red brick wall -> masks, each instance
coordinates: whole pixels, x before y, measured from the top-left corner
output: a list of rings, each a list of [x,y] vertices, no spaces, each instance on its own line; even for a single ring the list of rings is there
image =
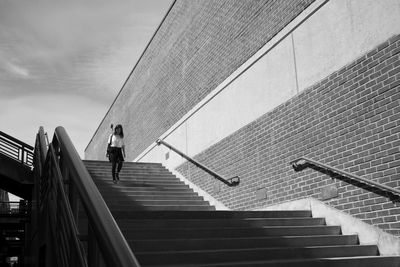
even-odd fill
[[[233,188],[222,185],[192,165],[184,164],[177,169],[195,183],[212,194],[232,209],[245,209],[261,207],[308,197],[320,198],[321,188],[331,184],[336,184],[339,196],[324,202],[400,237],[400,203],[394,203],[380,195],[338,180],[333,180],[327,175],[311,169],[295,172],[288,163],[302,155],[400,190],[400,36],[395,36],[372,51],[336,72],[295,97],[196,156],[196,159],[228,177],[238,175],[242,178],[240,186]],[[256,191],[264,188],[267,193],[267,199],[257,200]],[[215,184],[220,185],[220,192],[215,191]]]
[[[96,131],[85,152],[85,157],[91,159],[104,159],[107,139],[110,132],[109,128],[111,123],[122,123],[126,134],[127,154],[128,160],[132,160],[150,145],[188,112],[193,107],[213,90],[250,57],[262,47],[286,25],[311,4],[315,0],[271,1],[216,0],[199,0],[181,1],[177,0],[171,9],[145,51],[120,93]]]

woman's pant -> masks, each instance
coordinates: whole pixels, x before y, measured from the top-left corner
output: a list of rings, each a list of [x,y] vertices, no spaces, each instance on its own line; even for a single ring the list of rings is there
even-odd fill
[[[110,158],[110,160],[112,164],[112,176],[114,181],[116,177],[116,170],[117,172],[117,179],[118,177],[119,179],[118,174],[121,170],[123,165],[124,157],[123,159],[122,149],[117,147],[111,147]]]
[[[123,165],[123,162],[121,161],[113,161],[112,164],[112,176],[114,180],[115,177],[116,171],[116,169],[118,174],[121,170]]]

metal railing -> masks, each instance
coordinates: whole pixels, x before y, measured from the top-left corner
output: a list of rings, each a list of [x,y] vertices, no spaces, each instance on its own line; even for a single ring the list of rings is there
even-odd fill
[[[347,178],[356,183],[361,183],[378,190],[386,192],[385,196],[393,200],[399,201],[400,197],[400,190],[384,185],[379,183],[345,171],[339,169],[320,162],[306,157],[302,157],[290,162],[295,171],[300,171],[308,167],[314,166],[318,168]]]
[[[58,163],[58,158],[52,143],[48,148],[42,143],[45,139],[42,129],[40,129],[36,141],[36,148],[47,151],[47,155],[45,159],[42,158],[44,153],[35,150],[35,171],[40,171],[40,206],[39,225],[48,225],[46,230],[51,238],[51,247],[53,258],[56,262],[57,266],[86,267],[87,263],[83,247],[78,237],[79,235],[76,224],[73,218],[71,208],[67,199],[63,184],[63,178]],[[43,165],[39,166],[41,162]]]
[[[161,145],[161,144],[167,147],[187,160],[208,173],[215,177],[215,178],[229,186],[235,186],[239,185],[240,181],[239,175],[228,179],[225,178],[221,175],[202,164],[190,157],[166,142],[160,139],[156,140],[157,145]]]
[[[18,161],[27,166],[32,167],[33,165],[33,147],[13,137],[8,135],[0,130],[0,153],[1,153],[13,159]]]
[[[127,243],[92,179],[74,147],[64,128],[57,126],[53,139],[50,144],[40,180],[40,210],[48,215],[46,217],[49,222],[51,235],[53,240],[57,246],[53,248],[57,257],[57,266],[81,267],[90,266],[112,266],[131,267],[140,266]],[[87,259],[80,237],[85,237],[78,232],[77,223],[83,211],[87,219],[88,228],[87,245]],[[42,132],[38,138],[39,142],[43,142],[45,138]],[[45,147],[40,144],[36,147]]]
[[[30,204],[27,200],[22,200],[18,202],[16,201],[6,201],[8,202],[2,201],[0,203],[0,216],[18,216],[27,217],[30,213]]]

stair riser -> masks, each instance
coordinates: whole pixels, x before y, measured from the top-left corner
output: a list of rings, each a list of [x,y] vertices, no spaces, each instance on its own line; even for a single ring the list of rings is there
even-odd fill
[[[117,207],[109,207],[110,211],[118,213],[123,212],[126,214],[124,215],[114,215],[119,217],[120,218],[127,218],[127,213],[132,213],[136,211],[140,212],[141,211],[215,211],[215,207],[204,205],[206,206],[193,206],[185,205],[187,206],[181,205],[176,206],[168,205],[162,206],[158,205],[154,206],[148,206],[150,205],[146,206],[135,206],[129,207],[129,209]]]
[[[221,227],[219,226],[230,227],[252,227],[275,226],[301,226],[324,225],[326,220],[317,218],[307,219],[297,219],[293,218],[291,219],[265,219],[245,220],[233,219],[225,220],[227,219],[211,220],[145,220],[122,220],[118,223],[125,225],[130,225],[136,227],[144,227],[165,228],[169,227],[182,228],[191,228],[195,227],[200,228]]]
[[[372,256],[377,255],[377,246],[352,246],[342,247],[338,247],[327,247],[305,248],[289,248],[267,249],[239,250],[211,251],[184,252],[176,253],[171,252],[159,253],[135,253],[139,261],[143,264],[169,264],[198,263],[234,261],[262,260],[285,259],[325,258],[332,257]]]
[[[340,227],[276,227],[268,228],[270,227],[260,228],[222,228],[204,229],[200,228],[182,229],[167,228],[163,229],[145,228],[121,228],[121,230],[126,230],[127,239],[157,239],[180,238],[197,238],[220,237],[256,237],[279,236],[294,236],[317,235],[336,235],[340,234]]]
[[[129,187],[125,187],[123,183],[118,183],[114,184],[111,180],[108,185],[102,185],[98,186],[99,191],[104,190],[110,191],[110,188],[114,188],[123,189],[123,191],[133,191],[138,189],[139,188],[156,189],[161,190],[188,189],[192,190],[189,186],[180,184],[180,185],[157,184],[142,184],[132,185]]]
[[[362,257],[340,258],[319,259],[313,260],[314,259],[300,260],[291,260],[290,262],[282,260],[253,261],[249,260],[240,262],[229,262],[212,264],[203,264],[200,266],[207,267],[264,267],[400,267],[400,257],[374,257]],[[184,265],[174,265],[177,266],[186,266]]]
[[[122,205],[129,204],[125,202],[145,201],[153,200],[162,201],[203,201],[205,200],[201,197],[191,196],[180,196],[172,195],[168,196],[162,195],[138,195],[134,196],[130,196],[132,197],[124,196],[104,196],[104,198],[107,202],[111,202],[111,201],[117,204],[121,203]]]
[[[159,178],[149,177],[151,178],[145,177],[139,177],[133,178],[135,177],[129,176],[130,177],[120,175],[119,177],[121,182],[128,182],[139,183],[143,182],[164,183],[181,183],[180,181],[175,178]],[[108,176],[99,178],[91,176],[96,179],[93,181],[97,184],[101,184],[108,181],[112,180],[112,177],[110,173]]]
[[[209,249],[228,249],[251,248],[261,248],[284,247],[320,246],[356,245],[358,244],[358,237],[354,235],[352,236],[318,236],[314,237],[310,236],[302,237],[277,237],[261,238],[257,237],[253,238],[225,238],[217,239],[213,238],[205,239],[180,239],[162,240],[158,239],[150,240],[138,240],[130,241],[129,244],[135,252],[152,251],[177,251]]]
[[[167,219],[223,219],[221,218],[230,219],[241,219],[270,218],[299,218],[310,217],[310,212],[306,211],[223,211],[219,210],[214,212],[200,211],[191,211],[183,212],[175,211],[143,212],[125,213],[126,216],[125,219],[158,219],[162,220]]]
[[[110,207],[115,207],[124,208],[124,207],[128,208],[133,206],[142,205],[144,206],[149,205],[188,205],[205,206],[209,206],[209,204],[208,203],[201,200],[194,201],[182,200],[136,200],[135,198],[135,201],[125,202],[121,202],[117,203],[113,201],[114,202],[110,203],[106,204]]]
[[[142,168],[128,168],[124,166],[121,170],[121,174],[150,174],[161,175],[165,175],[169,176],[174,174],[164,168],[157,169],[153,169],[147,168],[148,169]],[[106,174],[111,173],[112,169],[111,165],[110,167],[95,169],[97,168],[85,168],[90,172],[88,173],[99,174]]]
[[[139,179],[139,178],[152,180],[153,179],[159,179],[172,180],[179,181],[179,179],[174,176],[170,174],[156,173],[158,174],[152,173],[148,173],[128,172],[122,172],[118,174],[120,175],[118,176],[131,179]],[[94,180],[99,180],[104,179],[112,175],[111,169],[110,171],[101,173],[89,172]]]
[[[125,165],[133,166],[138,167],[162,167],[162,165],[161,163],[157,163],[139,162],[124,162]],[[105,166],[110,165],[111,167],[111,163],[109,161],[93,160],[83,160],[86,166]]]
[[[143,182],[125,181],[120,179],[117,184],[115,184],[113,182],[111,178],[109,181],[105,181],[101,183],[96,183],[98,188],[104,189],[102,188],[104,188],[108,189],[112,184],[112,186],[127,187],[129,188],[134,187],[132,188],[139,187],[167,187],[184,188],[188,188],[190,187],[186,185],[181,183],[173,182],[155,182],[151,181]]]
[[[147,196],[157,196],[174,197],[176,196],[178,198],[189,197],[193,196],[193,191],[189,190],[171,191],[166,192],[162,191],[152,190],[149,190],[145,191],[141,191],[127,192],[125,191],[119,194],[117,194],[114,192],[101,192],[104,198],[106,198],[110,197],[113,199],[124,198],[129,197],[133,197],[138,196],[136,197]]]

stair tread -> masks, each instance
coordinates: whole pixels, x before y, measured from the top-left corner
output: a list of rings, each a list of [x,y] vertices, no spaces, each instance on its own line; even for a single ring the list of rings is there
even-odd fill
[[[215,248],[237,248],[268,247],[279,246],[284,247],[307,246],[330,245],[358,245],[358,235],[317,235],[315,236],[284,236],[262,237],[258,236],[252,237],[226,237],[216,238],[212,237],[208,238],[185,238],[169,240],[167,239],[137,239],[127,240],[135,252],[144,251],[172,251],[177,249],[182,250],[188,250],[202,248],[206,247],[210,249]]]
[[[193,253],[197,254],[206,253],[234,252],[247,251],[272,251],[283,250],[288,251],[299,250],[322,249],[339,249],[366,248],[377,249],[377,245],[338,245],[334,246],[307,246],[299,247],[301,246],[295,247],[268,247],[246,248],[222,249],[212,249],[190,250],[183,251],[179,250],[175,251],[159,252],[158,251],[154,252],[137,252],[134,254],[141,255],[154,255],[159,254],[157,255],[166,254],[184,254]]]
[[[400,266],[400,257],[396,256],[353,256],[351,257],[324,257],[313,259],[302,259],[258,260],[250,260],[233,262],[205,263],[200,265],[204,267],[233,266],[242,266],[244,267],[259,266],[276,267],[274,266],[285,267],[375,267],[379,264],[378,266],[387,267],[396,267]],[[145,265],[151,267],[159,267],[157,266],[170,267],[174,266],[177,267],[189,267],[200,266],[197,264],[184,263],[186,264],[175,264],[171,265],[167,264],[159,265],[157,264]],[[380,264],[385,263],[385,266]]]
[[[262,248],[228,249],[206,249],[200,250],[178,251],[154,252],[139,252],[135,253],[141,263],[148,264],[162,262],[178,263],[193,262],[201,263],[226,261],[227,258],[231,261],[241,261],[249,258],[262,260],[283,259],[300,259],[320,257],[333,257],[356,256],[373,256],[378,255],[378,250],[376,245],[346,245],[344,246],[329,246],[307,247],[284,247]]]

